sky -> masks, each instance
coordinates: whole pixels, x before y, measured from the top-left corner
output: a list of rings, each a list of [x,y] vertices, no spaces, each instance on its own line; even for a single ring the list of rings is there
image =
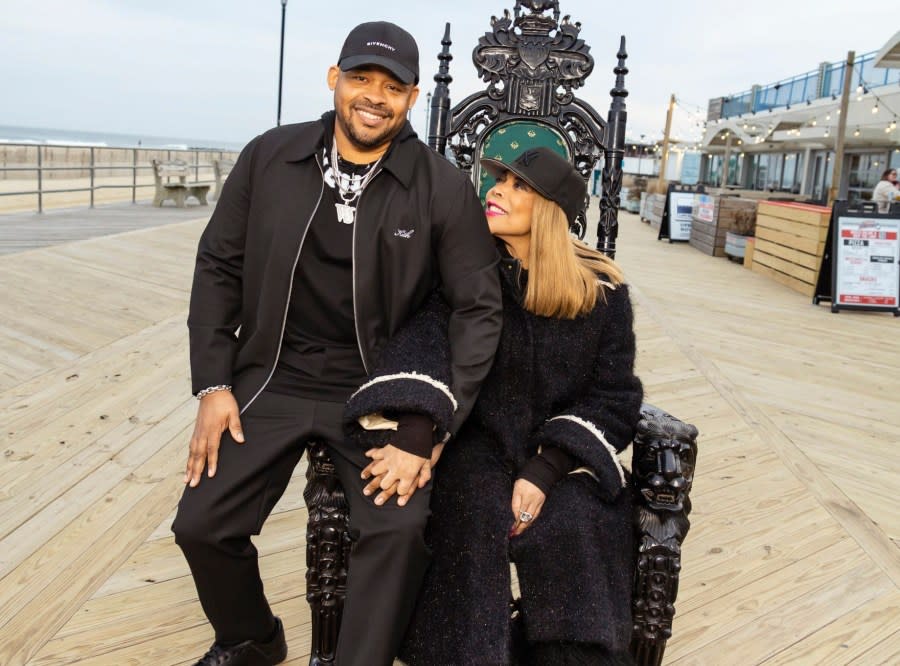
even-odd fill
[[[0,0],[0,124],[228,141],[242,144],[276,123],[281,0]],[[606,116],[620,34],[627,37],[628,140],[661,139],[670,94],[676,94],[675,134],[688,142],[700,137],[698,122],[705,118],[708,100],[816,69],[821,62],[842,60],[850,49],[859,54],[879,50],[900,26],[900,12],[875,0],[755,0],[746,4],[706,0],[658,1],[560,0],[561,12],[582,23],[581,37],[590,45],[596,68],[579,95]],[[490,17],[513,7],[515,0],[473,0],[429,1],[287,0],[282,123],[298,122],[317,117],[333,105],[325,80],[327,68],[335,62],[347,32],[359,22],[390,19],[412,32],[421,52],[421,96],[411,120],[424,137],[426,93],[431,90],[445,21],[452,24],[451,98],[454,103],[485,86],[477,78],[470,56],[479,36],[490,29]]]

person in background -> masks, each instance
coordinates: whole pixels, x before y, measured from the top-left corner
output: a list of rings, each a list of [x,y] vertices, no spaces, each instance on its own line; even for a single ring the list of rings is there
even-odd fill
[[[884,171],[879,182],[874,188],[872,196],[872,201],[878,205],[878,211],[882,213],[888,212],[892,203],[896,201],[900,200],[900,193],[898,193],[898,187],[897,170],[894,168],[889,168]]]

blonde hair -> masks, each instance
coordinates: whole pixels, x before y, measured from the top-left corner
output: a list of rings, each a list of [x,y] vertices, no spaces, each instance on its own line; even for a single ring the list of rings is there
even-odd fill
[[[524,300],[524,308],[538,315],[566,319],[572,319],[590,312],[595,306],[598,298],[606,301],[605,290],[600,278],[616,286],[624,282],[623,272],[614,261],[571,236],[567,217],[559,205],[539,195],[535,199],[532,215],[531,235],[528,262],[529,277]]]

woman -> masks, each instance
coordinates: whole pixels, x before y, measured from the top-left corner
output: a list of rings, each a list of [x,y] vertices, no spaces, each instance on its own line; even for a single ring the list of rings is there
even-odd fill
[[[492,159],[481,163],[498,181],[487,194],[486,213],[491,232],[498,239],[505,325],[495,360],[468,421],[441,454],[435,471],[429,532],[433,559],[401,657],[411,666],[478,666],[510,664],[626,663],[631,629],[630,601],[633,570],[631,499],[616,454],[628,445],[639,417],[643,388],[633,372],[635,349],[630,302],[620,269],[609,259],[572,239],[567,229],[585,201],[585,183],[568,162],[549,149],[529,150],[508,164]],[[387,348],[377,375],[349,400],[347,418],[355,435],[372,444],[373,413],[418,411],[432,418],[440,442],[452,413],[452,397],[447,393],[446,308],[436,299]],[[510,559],[515,563],[521,594],[520,606],[526,643],[515,645],[510,619]]]
[[[873,190],[872,201],[878,205],[878,211],[882,213],[889,212],[891,203],[898,200],[897,181],[897,171],[893,167],[884,171],[879,182]]]

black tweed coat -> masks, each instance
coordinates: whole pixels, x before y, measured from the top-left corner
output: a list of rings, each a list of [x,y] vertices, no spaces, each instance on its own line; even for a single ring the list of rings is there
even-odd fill
[[[635,351],[632,310],[626,285],[606,290],[606,297],[587,315],[570,321],[537,316],[521,307],[522,284],[527,277],[514,259],[501,261],[504,325],[496,358],[468,421],[448,444],[435,472],[429,537],[434,556],[400,657],[412,666],[485,666],[511,663],[510,598],[510,560],[515,562],[528,641],[581,641],[601,644],[613,653],[626,651],[631,632],[631,587],[633,575],[632,499],[616,454],[630,443],[639,415],[643,389],[633,370]],[[446,344],[446,306],[436,298],[392,341],[381,369],[349,400],[345,423],[348,434],[363,446],[391,438],[383,431],[366,431],[357,420],[364,415],[392,410],[422,412],[434,418],[439,436],[448,428],[453,409]],[[581,467],[553,486],[540,516],[523,535],[510,539],[512,487],[521,467],[544,446],[556,446],[569,452]]]

